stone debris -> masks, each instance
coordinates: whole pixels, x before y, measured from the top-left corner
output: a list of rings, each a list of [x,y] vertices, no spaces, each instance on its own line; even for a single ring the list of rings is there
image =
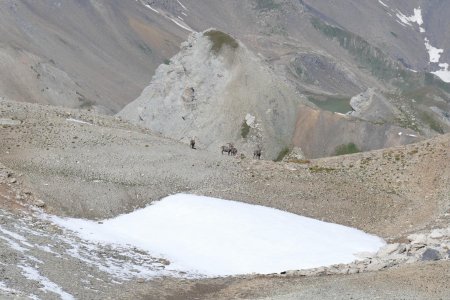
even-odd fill
[[[16,126],[21,124],[21,121],[17,120],[15,120],[8,118],[0,118],[0,125],[9,126]]]
[[[408,236],[409,243],[398,243],[388,244],[380,249],[376,254],[360,253],[361,260],[355,261],[347,265],[343,264],[304,270],[291,270],[283,272],[279,275],[286,276],[309,276],[353,274],[365,272],[371,272],[393,267],[406,263],[412,263],[424,261],[450,260],[450,226],[449,228],[435,229],[430,232],[426,233],[413,234]]]
[[[34,203],[35,206],[43,208],[41,207],[45,207],[45,202],[41,200],[36,200]]]

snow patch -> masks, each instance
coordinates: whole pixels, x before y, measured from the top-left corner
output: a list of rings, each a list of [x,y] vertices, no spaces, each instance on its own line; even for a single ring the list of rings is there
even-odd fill
[[[0,236],[0,238],[8,243],[10,248],[16,251],[23,253],[29,250],[29,249],[24,248],[14,241],[6,237],[2,236]]]
[[[425,46],[428,51],[431,63],[438,63],[441,55],[444,51],[443,49],[439,49],[435,47],[432,46],[429,42],[428,38],[425,38]]]
[[[181,23],[175,19],[170,17],[169,18],[170,20],[180,27],[188,31],[193,32],[194,32],[190,27],[186,25]]]
[[[92,125],[94,124],[88,122],[76,119],[71,118],[67,118],[66,121],[71,122],[83,124]]]
[[[70,300],[75,299],[73,296],[62,290],[62,288],[55,283],[49,280],[48,278],[41,275],[39,273],[37,270],[29,266],[23,266],[19,265],[18,267],[22,269],[22,275],[28,279],[31,280],[40,282],[43,286],[44,287],[40,288],[42,290],[55,293],[59,295],[60,296],[62,300]]]
[[[382,1],[380,0],[377,1],[383,6],[387,8],[389,8],[389,6]]]
[[[253,128],[255,127],[255,123],[256,117],[249,113],[247,113],[245,117],[245,121],[247,125]]]
[[[450,83],[450,75],[449,64],[447,63],[440,63],[439,66],[441,69],[437,71],[431,73],[436,75],[441,78],[444,82]]]
[[[16,295],[20,293],[19,291],[13,289],[8,287],[4,282],[0,281],[0,292],[5,293]]]
[[[160,14],[160,12],[148,4],[145,4],[143,5],[155,12],[159,14]]]
[[[187,6],[185,6],[178,0],[177,1],[184,10],[189,10],[185,7]]]
[[[421,9],[420,7],[416,9],[414,9],[414,13],[413,15],[408,17],[409,16],[404,15],[401,11],[397,10],[396,16],[401,22],[407,25],[413,25],[410,23],[416,23],[420,26],[423,25],[423,21]]]
[[[421,33],[425,32],[425,30],[422,26],[424,22],[423,21],[422,12],[420,6],[418,7],[420,8],[414,9],[414,13],[413,15],[408,17],[400,11],[398,9],[396,15],[399,20],[405,25],[412,26],[413,23],[417,23],[419,25],[419,29]]]
[[[361,252],[375,252],[385,244],[382,239],[352,228],[311,219],[271,208],[200,196],[177,194],[163,199],[143,209],[111,219],[105,220],[100,224],[92,221],[77,219],[65,219],[54,216],[50,218],[54,223],[78,233],[80,237],[86,240],[128,247],[136,247],[147,251],[153,256],[163,257],[171,262],[167,269],[209,276],[219,276],[254,273],[272,273],[292,269],[304,269],[343,263],[349,263],[358,259],[357,254]]]

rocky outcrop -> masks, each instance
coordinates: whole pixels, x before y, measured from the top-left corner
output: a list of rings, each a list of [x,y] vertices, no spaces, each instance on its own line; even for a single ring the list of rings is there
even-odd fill
[[[271,69],[241,43],[228,34],[212,29],[201,33],[194,33],[181,46],[181,51],[171,59],[169,65],[160,65],[150,84],[142,93],[140,97],[125,107],[119,114],[123,118],[169,137],[188,142],[191,137],[196,137],[198,147],[215,150],[227,142],[232,142],[242,151],[251,153],[257,143],[263,147],[266,158],[276,158],[280,150],[290,144],[295,122],[296,108],[300,98],[293,89],[276,76]]]
[[[372,88],[366,89],[366,91],[351,98],[350,103],[353,110],[349,115],[369,121],[374,122],[393,122],[397,118],[401,117],[401,112],[392,104],[378,91]]]
[[[337,274],[351,274],[376,271],[397,266],[401,264],[407,264],[425,261],[450,260],[450,227],[447,228],[437,229],[424,233],[408,235],[408,243],[398,243],[388,244],[383,247],[375,254],[361,254],[362,259],[349,264],[343,264],[312,269],[287,271],[281,273],[282,275],[305,276],[330,275]]]
[[[298,117],[292,142],[294,146],[301,148],[307,158],[315,158],[328,156],[332,156],[336,154],[336,148],[342,145],[355,144],[360,151],[366,151],[401,145],[416,142],[422,139],[417,132],[394,125],[370,122],[350,116],[342,114],[319,110],[302,105],[298,112]]]

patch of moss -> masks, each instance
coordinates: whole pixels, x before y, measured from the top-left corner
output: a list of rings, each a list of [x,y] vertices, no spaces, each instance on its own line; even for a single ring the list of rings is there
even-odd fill
[[[316,166],[309,167],[310,172],[315,173],[323,172],[327,172],[327,173],[337,170],[333,168],[323,167],[315,165]]]
[[[431,128],[429,129],[431,129],[441,134],[444,134],[444,130],[441,123],[433,117],[430,113],[424,112],[421,115],[421,120]]]
[[[138,46],[142,52],[143,52],[147,55],[149,56],[152,55],[153,52],[152,49],[145,44],[140,44],[142,43],[138,44]]]
[[[231,36],[223,32],[216,30],[210,30],[203,34],[208,37],[212,43],[213,44],[211,50],[216,54],[220,52],[224,46],[230,47],[232,49],[237,49],[239,46],[238,42]]]
[[[309,164],[310,162],[310,160],[304,159],[290,159],[286,162],[292,163],[303,164]]]
[[[289,154],[290,150],[290,148],[288,147],[283,147],[285,148],[281,149],[276,159],[274,160],[277,162],[278,162],[282,161],[284,157],[288,154]]]
[[[164,59],[163,63],[167,65],[169,65],[171,61],[169,60],[171,59]]]
[[[336,156],[341,155],[351,154],[360,152],[360,149],[353,143],[347,143],[349,144],[344,144],[340,145],[335,148],[335,154]]]
[[[350,105],[350,97],[335,95],[337,96],[321,95],[315,94],[311,94],[307,96],[308,100],[316,105],[320,108],[328,111],[342,113],[344,114],[350,111],[352,111],[352,107]]]
[[[280,8],[280,4],[279,4],[272,0],[256,0],[256,9],[264,11],[272,10]]]
[[[247,138],[247,137],[249,133],[251,128],[246,122],[247,121],[243,121],[243,122],[241,126],[241,134],[242,138]]]
[[[312,18],[311,23],[314,28],[329,38],[337,40],[342,48],[346,49],[355,59],[359,63],[361,67],[369,70],[376,77],[383,80],[389,80],[399,78],[408,77],[406,71],[399,67],[399,64],[393,61],[378,48],[373,46],[359,36],[343,29],[328,24],[317,18]]]

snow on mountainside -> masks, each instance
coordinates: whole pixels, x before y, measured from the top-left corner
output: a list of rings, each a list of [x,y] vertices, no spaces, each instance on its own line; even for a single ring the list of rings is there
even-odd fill
[[[426,31],[423,27],[424,23],[420,6],[414,9],[414,14],[408,17],[404,15],[404,14],[397,10],[398,11],[396,15],[403,24],[406,25],[412,26],[412,23],[417,23],[419,26],[419,31],[425,35],[424,40],[425,47],[428,52],[429,58],[429,62],[437,64],[441,68],[437,71],[433,71],[432,73],[440,77],[444,82],[450,82],[450,72],[448,63],[440,63],[441,56],[444,52],[444,49],[439,49],[431,45],[429,40],[426,36]]]

